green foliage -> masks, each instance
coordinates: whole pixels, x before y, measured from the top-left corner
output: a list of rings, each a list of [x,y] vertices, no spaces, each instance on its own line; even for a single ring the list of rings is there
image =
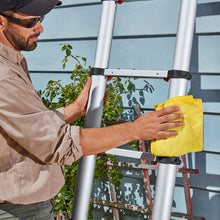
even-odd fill
[[[87,59],[84,57],[74,56],[72,52],[72,46],[68,44],[62,45],[62,51],[66,54],[62,62],[63,68],[65,69],[67,63],[71,59],[75,65],[71,75],[70,76],[70,83],[66,85],[62,85],[61,80],[56,81],[50,80],[46,87],[44,91],[38,91],[38,93],[44,103],[48,108],[52,110],[61,107],[65,106],[75,101],[78,96],[82,90],[90,73],[91,69],[86,67]],[[131,83],[130,79],[126,79],[124,86],[119,77],[114,77],[108,80],[108,100],[103,110],[102,126],[106,126],[106,121],[111,121],[121,117],[123,110],[120,106],[121,106],[122,99],[121,94],[126,92],[132,89],[133,84]],[[55,211],[63,213],[67,216],[71,213],[71,210],[74,193],[75,186],[78,167],[78,162],[76,162],[70,166],[63,166],[65,177],[65,184],[59,193],[54,199],[55,207]],[[105,155],[97,156],[97,160],[95,174],[95,178],[102,180],[103,175],[106,175],[108,171],[105,162],[106,158]],[[118,169],[113,169],[109,172],[112,179],[112,183],[115,184],[116,188],[120,186],[120,181],[123,177]],[[71,125],[79,126],[83,129],[85,120],[84,118],[80,118]],[[109,156],[112,162],[114,162],[115,158],[114,156]],[[90,208],[90,214],[89,219],[93,218],[92,217],[92,211]]]

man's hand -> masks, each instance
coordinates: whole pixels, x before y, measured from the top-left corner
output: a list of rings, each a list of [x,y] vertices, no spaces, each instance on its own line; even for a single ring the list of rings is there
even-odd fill
[[[87,106],[89,95],[89,93],[91,85],[91,78],[89,77],[88,76],[87,81],[83,89],[79,95],[74,103],[80,113],[80,114],[79,118],[80,117],[86,116]]]
[[[65,119],[66,123],[72,124],[70,123],[72,123],[79,118],[82,117],[86,116],[87,106],[89,97],[89,93],[92,81],[90,77],[89,78],[88,76],[87,81],[83,89],[77,98],[76,101],[70,104],[64,108]],[[106,90],[104,98],[104,108],[106,105],[107,100],[108,102],[108,93]]]
[[[64,108],[65,121],[70,124],[72,123],[79,118],[85,116],[86,114],[87,106],[89,95],[89,93],[91,85],[91,78],[89,77],[88,76],[87,81],[83,89],[78,97],[75,102],[72,103],[65,107]]]
[[[183,117],[183,115],[178,113],[173,113],[178,111],[180,107],[173,106],[171,107],[164,108],[158,111],[150,113],[147,113],[138,118],[137,120],[133,122],[134,124],[135,130],[137,137],[138,140],[152,140],[156,138],[160,138],[164,137],[164,138],[177,135],[177,131],[167,131],[167,129],[171,129],[182,125],[182,121],[181,120]],[[180,121],[171,122],[169,122],[174,120],[178,120]]]

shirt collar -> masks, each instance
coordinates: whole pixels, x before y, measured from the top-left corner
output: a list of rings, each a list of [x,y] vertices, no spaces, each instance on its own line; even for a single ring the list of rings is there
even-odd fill
[[[10,61],[11,62],[21,65],[21,63],[24,58],[24,56],[15,50],[1,43],[0,44],[0,56],[1,56]]]

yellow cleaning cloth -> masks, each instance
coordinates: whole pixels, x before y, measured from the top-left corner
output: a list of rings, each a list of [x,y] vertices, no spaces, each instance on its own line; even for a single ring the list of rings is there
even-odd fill
[[[184,96],[174,97],[169,99],[165,102],[161,104],[155,105],[156,111],[164,107],[173,106],[179,106],[180,110],[179,112],[183,114],[184,118],[183,119],[183,126],[173,129],[179,133],[177,135],[172,137],[166,138],[157,139],[151,142],[151,153],[157,156],[165,156],[170,157],[175,156],[179,156],[187,153],[201,151],[203,150],[203,116],[202,99],[193,99],[192,95],[188,96]]]

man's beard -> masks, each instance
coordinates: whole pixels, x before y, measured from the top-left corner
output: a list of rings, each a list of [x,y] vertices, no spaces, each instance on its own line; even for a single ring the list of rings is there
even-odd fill
[[[30,43],[30,38],[35,36],[39,36],[39,34],[32,35],[26,39],[15,29],[13,27],[13,31],[8,25],[8,28],[3,32],[7,39],[14,48],[19,51],[30,51],[35,49],[37,45],[37,42],[34,42]]]

